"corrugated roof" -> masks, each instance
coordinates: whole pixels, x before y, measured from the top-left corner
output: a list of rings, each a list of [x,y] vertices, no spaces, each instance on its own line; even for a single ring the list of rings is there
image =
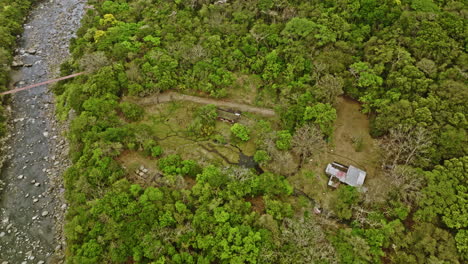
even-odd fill
[[[366,176],[366,172],[363,171],[353,166],[349,166],[348,171],[346,175],[346,178],[344,182],[352,186],[358,187],[363,185]]]
[[[351,165],[347,168],[347,172],[346,173],[339,169],[341,169],[346,168],[346,167],[340,164],[337,165],[341,165],[337,167],[335,163],[330,163],[332,164],[328,164],[326,169],[326,173],[339,179],[340,181],[345,183],[351,186],[358,187],[362,186],[365,180],[366,176],[366,172],[359,169]]]

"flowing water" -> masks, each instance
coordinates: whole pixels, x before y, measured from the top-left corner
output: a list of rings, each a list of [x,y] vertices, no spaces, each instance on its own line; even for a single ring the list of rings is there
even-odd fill
[[[47,87],[39,87],[12,95],[11,106],[11,131],[4,153],[6,160],[1,171],[0,179],[3,183],[3,189],[0,193],[0,263],[57,263],[61,261],[64,243],[61,230],[66,204],[63,200],[63,187],[60,175],[68,164],[65,154],[68,148],[66,142],[63,138],[61,129],[55,120],[53,114],[54,109],[53,98]],[[58,66],[68,55],[68,42],[78,27],[85,8],[85,0],[50,0],[40,2],[32,10],[24,28],[24,32],[19,39],[15,63],[22,66],[13,71],[12,75],[14,87],[19,87],[43,81],[55,77]]]

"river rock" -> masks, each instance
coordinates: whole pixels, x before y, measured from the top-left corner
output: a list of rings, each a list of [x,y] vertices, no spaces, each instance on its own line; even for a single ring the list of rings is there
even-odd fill
[[[41,215],[44,217],[48,215],[50,213],[47,211],[43,211]]]
[[[12,67],[21,67],[25,64],[20,60],[14,60],[12,63]]]
[[[33,55],[36,54],[37,50],[32,48],[31,48],[27,50],[26,49],[26,53]]]

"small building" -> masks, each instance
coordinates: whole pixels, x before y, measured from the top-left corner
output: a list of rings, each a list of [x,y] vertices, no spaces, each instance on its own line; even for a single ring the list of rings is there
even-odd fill
[[[365,180],[366,176],[366,172],[355,167],[351,165],[348,166],[335,162],[332,163],[328,164],[325,171],[330,177],[328,185],[336,188],[342,182],[354,187],[361,187]]]
[[[218,108],[217,109],[218,116],[217,119],[221,121],[233,124],[237,122],[238,122],[241,117],[241,112],[230,109],[226,109]]]

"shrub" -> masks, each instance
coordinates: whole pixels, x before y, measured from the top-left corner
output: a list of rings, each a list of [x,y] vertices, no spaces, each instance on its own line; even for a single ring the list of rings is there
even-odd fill
[[[246,127],[245,126],[238,123],[236,123],[231,127],[231,131],[235,136],[243,141],[248,141],[250,138],[249,133],[250,135],[250,130]]]
[[[154,157],[159,157],[163,152],[162,148],[157,144],[157,142],[151,139],[146,141],[143,144],[143,148],[146,155]]]
[[[144,113],[144,109],[138,105],[128,102],[124,102],[120,103],[120,109],[125,117],[127,119],[131,121],[138,121],[142,119]]]
[[[260,164],[266,163],[267,162],[271,160],[271,158],[267,152],[263,150],[257,150],[254,156],[254,161]]]
[[[151,148],[151,156],[154,157],[158,157],[162,155],[163,154],[163,150],[161,146],[157,145],[159,146],[155,146]]]
[[[285,130],[278,132],[276,143],[276,147],[280,150],[288,150],[291,148],[291,144],[292,136],[289,131]]]

